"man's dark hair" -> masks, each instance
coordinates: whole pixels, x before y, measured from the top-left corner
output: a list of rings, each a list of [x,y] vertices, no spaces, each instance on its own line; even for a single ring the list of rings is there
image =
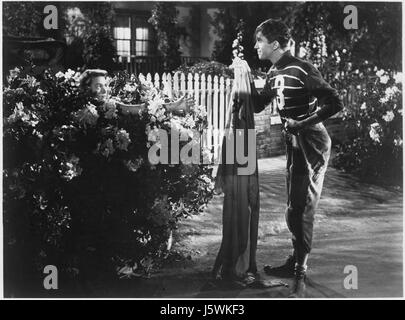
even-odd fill
[[[282,48],[286,47],[291,36],[290,30],[286,24],[279,18],[277,19],[269,19],[261,23],[255,30],[254,37],[256,37],[258,32],[262,33],[264,37],[266,37],[269,43],[277,40]]]

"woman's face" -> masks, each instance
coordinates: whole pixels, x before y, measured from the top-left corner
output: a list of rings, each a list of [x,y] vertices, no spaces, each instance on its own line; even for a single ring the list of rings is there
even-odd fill
[[[102,76],[94,76],[91,81],[90,88],[91,92],[95,94],[97,99],[103,101],[107,99],[108,93],[108,89],[107,84],[106,77]]]

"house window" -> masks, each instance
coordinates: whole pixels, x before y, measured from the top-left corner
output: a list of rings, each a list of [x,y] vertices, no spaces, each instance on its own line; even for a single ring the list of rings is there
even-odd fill
[[[136,55],[141,56],[145,56],[146,54],[147,56],[150,51],[149,47],[150,41],[149,33],[149,29],[144,27],[137,27],[136,30],[136,48],[135,46]]]
[[[153,31],[150,25],[147,21],[148,17],[146,16],[134,14],[135,15],[118,15],[116,21],[116,25],[114,28],[114,37],[116,44],[118,55],[127,57],[134,56],[145,56],[154,54],[153,43],[152,39],[153,35]]]
[[[114,38],[116,43],[117,53],[119,56],[123,56],[128,57],[131,55],[131,18],[128,16],[119,16],[116,20],[116,25],[114,28]]]

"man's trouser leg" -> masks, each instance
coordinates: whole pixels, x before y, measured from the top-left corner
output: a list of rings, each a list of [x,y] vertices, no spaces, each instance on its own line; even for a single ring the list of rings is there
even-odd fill
[[[316,207],[320,198],[325,174],[330,154],[330,139],[325,128],[322,124],[317,124],[300,132],[298,136],[293,136],[287,137],[287,188],[288,198],[286,216],[287,224],[292,234],[293,243],[296,254],[300,256],[310,253],[312,246],[312,241],[314,217]]]

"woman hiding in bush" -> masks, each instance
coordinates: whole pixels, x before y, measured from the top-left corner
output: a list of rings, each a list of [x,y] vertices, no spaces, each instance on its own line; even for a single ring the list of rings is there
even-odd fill
[[[146,108],[146,103],[136,104],[126,104],[114,99],[113,97],[109,97],[109,90],[107,80],[107,71],[99,69],[89,69],[84,71],[81,77],[81,81],[80,81],[82,88],[90,90],[94,95],[95,99],[101,102],[113,101],[119,110],[124,114],[138,114]],[[187,97],[184,95],[176,101],[166,103],[163,105],[167,111],[177,115],[183,115],[189,112],[191,107],[195,104],[193,97]]]

